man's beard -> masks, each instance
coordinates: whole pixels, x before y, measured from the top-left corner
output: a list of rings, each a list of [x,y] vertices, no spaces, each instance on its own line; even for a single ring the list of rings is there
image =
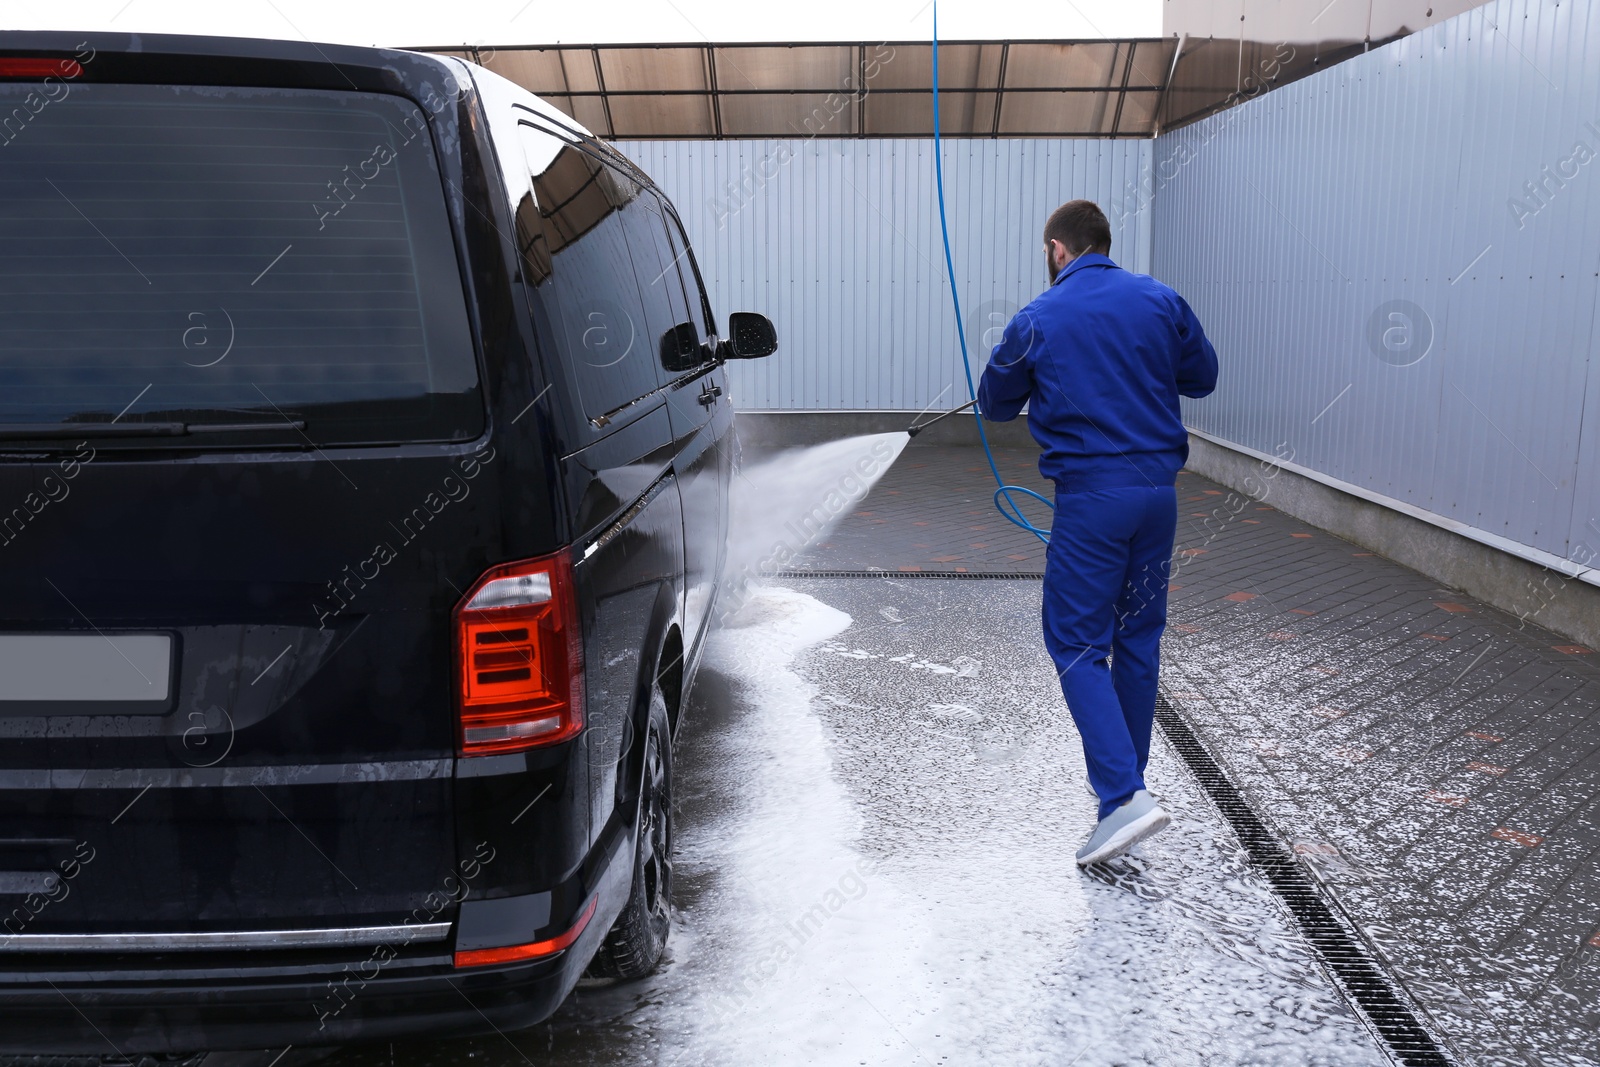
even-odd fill
[[[1056,271],[1051,252],[1048,248],[1045,253],[1046,279],[1047,285],[1052,285],[1055,279]]]

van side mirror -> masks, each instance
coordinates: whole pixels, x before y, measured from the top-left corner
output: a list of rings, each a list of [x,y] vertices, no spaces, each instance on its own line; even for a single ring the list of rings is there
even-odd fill
[[[723,341],[719,347],[719,357],[726,359],[752,359],[768,356],[777,350],[778,344],[775,328],[769,319],[759,313],[737,312],[729,315],[729,338]]]
[[[706,353],[700,344],[697,327],[689,321],[677,325],[663,334],[660,343],[660,359],[662,367],[669,372],[682,372],[694,369],[706,361]]]

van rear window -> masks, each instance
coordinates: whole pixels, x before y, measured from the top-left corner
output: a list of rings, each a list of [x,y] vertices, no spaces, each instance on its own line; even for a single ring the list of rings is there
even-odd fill
[[[484,417],[474,350],[438,162],[422,110],[404,98],[356,92],[60,83],[49,100],[35,83],[0,83],[0,439],[89,435],[149,446],[291,446],[470,439],[482,432]]]

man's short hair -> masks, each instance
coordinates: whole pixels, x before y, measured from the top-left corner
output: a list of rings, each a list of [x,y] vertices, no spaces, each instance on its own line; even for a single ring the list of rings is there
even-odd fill
[[[1050,216],[1044,229],[1044,239],[1046,246],[1053,240],[1060,241],[1070,255],[1075,256],[1090,252],[1109,256],[1112,244],[1109,222],[1101,209],[1092,201],[1079,199],[1067,202],[1056,209]]]

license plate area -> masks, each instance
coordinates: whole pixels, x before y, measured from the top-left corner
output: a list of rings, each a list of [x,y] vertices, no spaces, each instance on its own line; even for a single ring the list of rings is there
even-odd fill
[[[0,634],[0,716],[133,714],[164,714],[172,708],[177,642],[173,633],[141,632],[66,634]]]

